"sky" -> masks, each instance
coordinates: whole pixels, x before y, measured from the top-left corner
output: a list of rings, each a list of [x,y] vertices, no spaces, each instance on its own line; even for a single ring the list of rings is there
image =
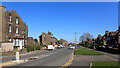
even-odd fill
[[[22,19],[28,26],[28,35],[29,37],[38,38],[38,36],[40,36],[42,32],[46,32],[47,33],[48,31],[52,32],[53,35],[58,39],[62,38],[70,42],[74,42],[75,40],[75,32],[77,32],[77,41],[79,41],[79,37],[84,33],[90,33],[95,39],[99,34],[103,35],[104,34],[106,30],[111,31],[116,31],[118,28],[118,3],[116,2],[3,2],[2,4],[6,6],[6,11],[12,10],[16,10],[16,11]],[[37,34],[34,33],[38,32],[37,33]]]

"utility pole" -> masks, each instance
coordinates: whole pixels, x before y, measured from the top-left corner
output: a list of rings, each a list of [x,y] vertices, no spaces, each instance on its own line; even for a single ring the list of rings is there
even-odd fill
[[[77,32],[75,32],[75,44],[77,49],[77,43],[76,45],[77,41]]]

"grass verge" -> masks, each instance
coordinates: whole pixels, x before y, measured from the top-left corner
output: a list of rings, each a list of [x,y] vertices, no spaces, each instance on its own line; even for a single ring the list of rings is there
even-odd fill
[[[91,68],[120,68],[120,64],[119,66],[120,62],[115,61],[111,61],[109,62],[92,62],[92,64]]]
[[[87,49],[89,48],[78,47],[75,49]]]
[[[75,54],[78,55],[103,55],[105,54],[92,50],[75,50]]]

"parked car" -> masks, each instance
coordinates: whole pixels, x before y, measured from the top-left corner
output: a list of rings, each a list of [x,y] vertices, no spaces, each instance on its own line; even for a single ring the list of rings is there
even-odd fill
[[[57,47],[58,49],[61,48],[61,45],[58,45]]]
[[[71,49],[75,49],[75,46],[72,45],[68,48]]]
[[[73,45],[69,45],[69,47],[71,46]]]
[[[54,50],[55,49],[54,45],[48,45],[47,48],[49,50]]]
[[[66,46],[62,45],[64,49],[64,47]]]
[[[63,47],[63,45],[59,45],[61,46],[62,49]]]

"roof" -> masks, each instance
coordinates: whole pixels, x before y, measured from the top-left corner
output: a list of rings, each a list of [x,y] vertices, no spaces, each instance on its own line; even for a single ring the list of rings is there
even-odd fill
[[[33,37],[28,37],[28,39],[33,39]]]
[[[119,32],[115,31],[112,31],[109,33],[113,35],[111,36],[114,36]]]
[[[5,5],[0,5],[0,7],[5,7]]]

